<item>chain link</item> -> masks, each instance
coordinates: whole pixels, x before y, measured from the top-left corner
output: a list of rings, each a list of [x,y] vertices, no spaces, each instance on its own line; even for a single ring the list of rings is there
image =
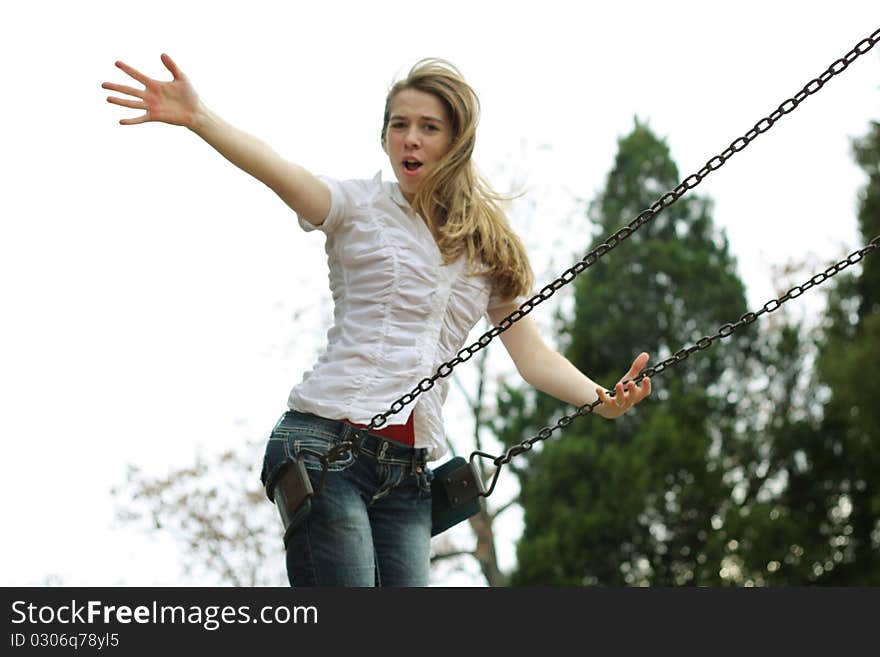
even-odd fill
[[[880,248],[880,234],[866,246],[852,253],[846,258],[832,265],[822,272],[816,274],[801,285],[793,287],[780,297],[770,300],[758,312],[745,312],[737,322],[722,325],[714,335],[702,337],[693,344],[679,351],[652,367],[645,368],[633,381],[638,384],[646,377],[652,377],[684,361],[694,353],[708,348],[718,339],[728,337],[742,327],[753,323],[761,316],[775,311],[788,301],[796,298],[808,290],[824,282],[850,266],[858,263],[868,254]],[[484,457],[491,458],[496,469],[492,484],[485,494],[487,496],[491,493],[501,467],[517,456],[532,449],[536,443],[548,439],[556,430],[566,427],[576,418],[593,412],[602,402],[598,400],[578,407],[573,414],[563,416],[552,426],[541,429],[535,436],[512,447],[502,456],[496,457],[483,453],[474,453]],[[609,390],[609,396],[614,397],[614,392]]]
[[[818,77],[809,82],[791,98],[784,101],[767,117],[760,120],[743,136],[736,139],[720,154],[710,158],[698,172],[688,176],[673,189],[664,194],[625,226],[616,231],[572,266],[484,334],[474,343],[460,350],[455,357],[439,366],[434,374],[421,380],[412,390],[393,402],[388,410],[373,417],[367,427],[356,431],[351,440],[342,441],[321,459],[326,474],[329,464],[344,457],[350,451],[356,451],[364,434],[383,426],[389,417],[398,413],[411,403],[422,393],[431,389],[438,379],[450,376],[455,367],[471,358],[493,340],[527,315],[536,307],[553,296],[560,288],[571,282],[580,274],[681,198],[686,192],[695,188],[702,180],[725,164],[733,155],[745,149],[757,136],[766,132],[778,121],[797,107],[809,96],[819,91],[830,79],[844,71],[852,62],[872,49],[880,39],[880,28],[862,40],[843,57],[836,60]],[[531,449],[531,443],[525,440],[519,453]],[[663,362],[651,369],[658,373],[667,367]],[[738,327],[738,323],[724,326],[731,332]],[[576,412],[575,417],[590,411]],[[768,312],[766,308],[754,316]],[[691,352],[679,358],[683,361]]]

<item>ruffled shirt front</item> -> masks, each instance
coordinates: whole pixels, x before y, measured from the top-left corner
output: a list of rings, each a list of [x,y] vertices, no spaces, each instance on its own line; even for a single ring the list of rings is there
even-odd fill
[[[327,334],[327,345],[316,364],[290,392],[288,405],[291,409],[367,425],[375,415],[386,412],[393,403],[458,353],[474,325],[490,308],[510,302],[493,296],[488,276],[470,271],[464,257],[446,266],[427,224],[411,208],[396,183],[385,182],[378,173],[372,180],[339,181],[321,176],[331,193],[331,208],[324,223],[317,227],[300,217],[299,224],[306,231],[319,230],[326,235],[325,249],[329,267],[329,284],[334,304],[334,322]],[[388,418],[388,424],[404,424],[413,412],[415,446],[428,448],[430,461],[441,457],[446,451],[441,409],[448,391],[448,378],[441,378],[399,413]]]

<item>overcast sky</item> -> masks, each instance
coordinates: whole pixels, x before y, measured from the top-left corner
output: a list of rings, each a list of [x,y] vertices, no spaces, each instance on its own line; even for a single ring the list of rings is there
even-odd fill
[[[7,6],[0,27],[0,65],[3,74],[0,269],[4,317],[0,356],[0,485],[5,535],[0,584],[143,585],[180,583],[173,547],[114,524],[110,487],[121,483],[128,462],[156,474],[191,463],[196,455],[265,438],[320,346],[329,314],[322,238],[301,232],[288,208],[267,188],[240,172],[186,130],[160,124],[119,126],[118,119],[140,114],[107,103],[103,81],[130,82],[113,64],[119,58],[150,76],[169,79],[158,55],[170,53],[211,109],[314,172],[344,178],[391,174],[379,145],[382,105],[389,84],[421,56],[441,56],[457,64],[480,95],[483,111],[475,159],[501,192],[515,180],[530,192],[510,216],[530,249],[538,275],[569,266],[587,246],[593,227],[573,210],[603,187],[619,137],[630,129],[636,113],[668,142],[683,178],[696,170],[880,25],[877,1],[837,2],[458,2],[280,2],[144,3],[35,1]],[[855,221],[856,193],[865,178],[852,161],[850,141],[880,117],[880,49],[873,50],[700,185],[697,192],[715,199],[715,220],[727,233],[754,308],[773,296],[772,267],[807,255],[823,263],[859,247]],[[501,558],[511,564],[515,537],[512,529]],[[449,414],[450,429],[466,431],[466,426]],[[492,350],[503,372],[503,348]]]

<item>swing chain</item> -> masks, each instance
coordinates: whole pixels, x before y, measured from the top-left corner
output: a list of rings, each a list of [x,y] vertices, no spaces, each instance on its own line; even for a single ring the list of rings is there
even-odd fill
[[[684,348],[652,367],[645,368],[633,381],[638,384],[646,377],[652,377],[685,360],[693,353],[706,349],[717,339],[728,337],[735,331],[754,322],[762,315],[773,312],[790,300],[798,297],[808,290],[823,283],[830,278],[852,265],[859,263],[866,255],[880,248],[880,234],[871,240],[868,245],[851,253],[848,257],[838,262],[812,277],[804,283],[793,287],[780,297],[768,301],[759,311],[745,313],[737,322],[725,324],[712,336],[704,336],[688,347]],[[602,403],[600,399],[578,407],[572,415],[564,415],[551,427],[544,427],[533,437],[508,449],[504,455],[493,459],[493,463],[497,468],[491,485],[485,495],[491,494],[501,467],[517,456],[532,449],[537,442],[547,439],[558,429],[568,426],[575,418],[589,414]],[[475,452],[476,455],[492,458],[491,455]],[[609,390],[609,396],[614,397],[614,392]]]
[[[769,313],[774,311],[787,301],[798,297],[810,289],[824,282],[846,268],[859,262],[868,254],[880,246],[880,236],[873,239],[867,246],[852,253],[845,259],[838,262],[812,277],[802,285],[793,287],[780,297],[769,301],[758,311],[745,313],[737,322],[723,325],[715,335],[708,337],[703,337],[690,347],[680,350],[665,360],[652,367],[647,367],[641,374],[639,379],[659,373],[671,366],[686,359],[694,352],[708,348],[716,339],[727,337],[740,327],[752,323],[765,313]]]
[[[505,331],[585,270],[678,200],[688,191],[694,188],[708,175],[719,168],[736,153],[741,151],[760,134],[764,133],[781,118],[792,111],[810,95],[814,94],[835,75],[839,74],[860,56],[868,52],[880,39],[880,28],[870,36],[860,41],[848,54],[832,63],[819,77],[812,80],[792,98],[785,101],[769,116],[761,120],[747,133],[733,142],[720,154],[710,159],[698,173],[688,176],[672,190],[663,195],[628,224],[615,232],[552,282],[548,284],[475,342],[459,351],[457,356],[439,366],[434,375],[421,380],[414,389],[393,403],[388,411],[373,417],[368,429],[378,428],[385,424],[387,418],[399,412],[420,394],[432,388],[437,379],[449,376],[454,367],[466,361],[489,344],[494,338]]]
[[[780,119],[791,112],[809,96],[817,92],[836,75],[840,74],[854,61],[871,50],[880,40],[880,27],[868,37],[863,39],[844,56],[836,60],[818,77],[813,79],[791,98],[784,101],[767,117],[760,120],[745,135],[734,140],[722,153],[711,158],[697,173],[689,175],[674,188],[663,195],[626,225],[622,227],[525,302],[499,323],[486,332],[474,343],[460,350],[454,358],[440,365],[434,374],[421,380],[412,390],[393,402],[388,410],[373,417],[366,428],[358,429],[351,440],[340,443],[322,460],[325,467],[331,462],[340,459],[350,451],[355,451],[366,433],[383,426],[389,417],[400,412],[421,394],[431,389],[438,379],[450,376],[456,366],[467,361],[484,348],[496,337],[507,330],[584,271],[671,205],[737,153],[745,149],[755,138],[767,131]],[[769,311],[765,309],[754,317]],[[589,411],[576,413],[581,416]],[[523,447],[523,452],[532,447]]]

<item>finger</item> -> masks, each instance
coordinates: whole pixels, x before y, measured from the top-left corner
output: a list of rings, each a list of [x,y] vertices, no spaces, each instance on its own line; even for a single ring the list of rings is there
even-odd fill
[[[135,88],[124,85],[120,85],[112,83],[108,83],[104,82],[101,86],[106,89],[140,98],[144,98],[144,92]]]
[[[630,369],[625,378],[635,378],[648,362],[650,356],[645,352],[641,352],[635,359],[632,364]]]
[[[107,100],[108,102],[130,108],[137,109],[147,109],[147,104],[142,101],[134,101],[113,97],[108,97]]]
[[[173,60],[166,54],[162,52],[161,58],[162,62],[171,73],[174,79],[177,80],[183,77],[183,75]]]
[[[618,407],[622,408],[626,403],[626,396],[623,384],[618,382],[615,388],[615,402]]]
[[[122,125],[131,125],[143,123],[151,120],[148,113],[138,117],[131,119],[122,119],[118,122]]]
[[[635,387],[635,391],[633,395],[633,404],[637,403],[647,397],[650,393],[650,378],[645,377],[642,381],[641,385]]]
[[[152,80],[137,70],[121,61],[117,61],[115,65],[132,77],[140,82],[146,86]]]

